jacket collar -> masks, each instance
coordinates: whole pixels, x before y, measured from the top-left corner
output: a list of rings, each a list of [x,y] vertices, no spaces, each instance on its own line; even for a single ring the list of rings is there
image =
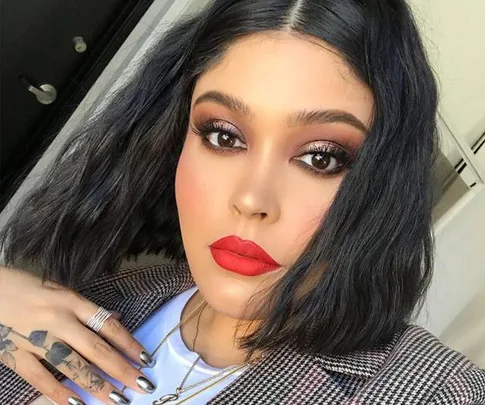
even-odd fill
[[[314,361],[319,364],[326,370],[366,379],[372,378],[384,365],[400,338],[404,330],[394,335],[391,341],[387,344],[371,349],[339,355],[315,355]]]

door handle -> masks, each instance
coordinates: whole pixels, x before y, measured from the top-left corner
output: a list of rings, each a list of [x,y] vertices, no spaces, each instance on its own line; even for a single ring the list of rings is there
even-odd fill
[[[37,87],[31,84],[26,77],[22,76],[21,80],[27,88],[27,90],[35,95],[39,103],[47,105],[52,103],[56,100],[57,96],[57,92],[55,88],[51,85],[46,83],[41,85]]]

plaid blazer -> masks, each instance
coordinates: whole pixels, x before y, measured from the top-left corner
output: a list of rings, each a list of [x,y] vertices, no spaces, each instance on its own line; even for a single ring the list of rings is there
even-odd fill
[[[430,405],[462,405],[485,404],[485,371],[481,370],[465,357],[440,343],[438,339],[419,326],[410,326],[395,336],[390,344],[371,350],[336,356],[302,354],[287,346],[282,347],[248,370],[211,400],[209,404],[283,404],[294,405],[298,404],[397,405],[425,404]],[[103,276],[78,289],[85,297],[110,310],[116,310],[123,314],[122,322],[131,332],[158,307],[175,295],[193,286],[194,282],[186,266],[177,266],[169,264],[122,270],[114,275]],[[0,365],[0,405],[26,405],[41,394],[4,365]],[[63,376],[55,371],[54,375],[59,379]]]

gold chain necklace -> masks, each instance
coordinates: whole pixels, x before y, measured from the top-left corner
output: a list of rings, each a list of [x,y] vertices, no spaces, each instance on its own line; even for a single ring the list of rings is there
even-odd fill
[[[193,363],[177,388],[176,387],[175,393],[163,395],[159,399],[152,402],[152,405],[160,405],[164,404],[168,402],[177,401],[182,393],[187,391],[212,380],[222,376],[226,372],[231,371],[224,376],[221,380],[222,380],[235,372],[245,366],[245,364],[241,365],[236,365],[230,368],[222,370],[218,373],[214,375],[197,382],[184,388],[184,385],[190,374],[194,368],[201,358],[200,354]],[[203,311],[207,303],[204,303],[200,312],[197,320],[196,333],[193,340],[192,347],[192,351],[195,352],[195,345],[199,330],[200,319]],[[196,394],[200,393],[202,390],[196,393]]]
[[[228,374],[224,376],[210,384],[204,387],[200,390],[196,392],[184,399],[177,403],[176,405],[179,405],[188,401],[194,397],[214,386],[225,379],[230,375],[234,373],[243,367],[241,367],[232,371]]]
[[[180,402],[179,404],[183,403],[227,378],[244,367],[249,363],[238,364],[228,369],[227,368],[216,374],[191,385],[187,387],[183,387],[190,374],[201,358],[202,357],[198,356],[184,377],[182,381],[173,394],[167,394],[162,396],[158,399],[153,401],[151,405],[159,405],[178,400],[181,394],[200,385],[220,377],[219,379],[198,391]],[[198,310],[202,307],[199,314],[196,331],[192,346],[192,351],[194,351],[195,344],[199,329],[199,324],[202,312],[207,302],[201,301],[191,313],[187,317],[172,328],[160,342],[151,354],[152,359],[155,354],[174,332],[192,318]],[[127,387],[125,385],[121,391],[123,394]],[[144,367],[140,366],[136,370],[140,370]],[[222,376],[224,373],[228,373],[226,375]]]

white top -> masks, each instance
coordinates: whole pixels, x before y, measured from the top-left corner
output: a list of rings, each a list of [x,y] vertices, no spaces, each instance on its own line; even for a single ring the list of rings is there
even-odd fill
[[[181,336],[180,327],[176,330],[159,349],[154,356],[156,364],[153,368],[144,368],[143,373],[158,387],[153,394],[142,394],[129,388],[125,389],[124,394],[132,401],[131,405],[146,405],[164,395],[174,393],[198,355],[187,348]],[[180,322],[182,311],[191,296],[198,290],[194,287],[174,297],[150,315],[133,334],[133,335],[151,354],[160,342],[172,328]],[[217,384],[197,395],[192,399],[184,403],[192,405],[205,404],[240,375],[246,368],[237,371]],[[200,359],[190,374],[183,387],[185,387],[208,378],[222,371],[221,369],[210,366]],[[77,393],[82,400],[88,405],[105,405],[75,385],[71,380],[65,379],[62,383]],[[225,375],[224,374],[181,394],[179,400],[168,403],[175,404],[191,395]],[[100,375],[119,389],[123,387],[120,383],[114,380],[101,371]]]

